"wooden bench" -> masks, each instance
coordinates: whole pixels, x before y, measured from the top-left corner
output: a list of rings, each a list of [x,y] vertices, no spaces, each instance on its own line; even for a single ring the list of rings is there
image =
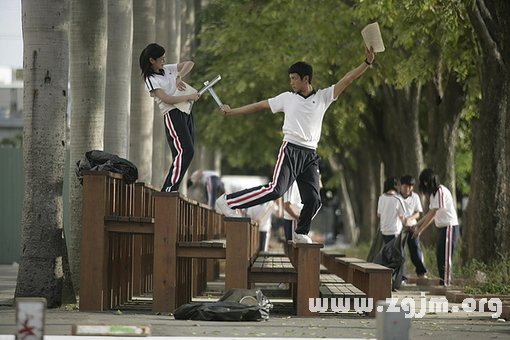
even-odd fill
[[[188,284],[197,279],[193,272],[193,261],[204,264],[207,259],[225,259],[225,290],[232,288],[248,288],[248,270],[256,255],[258,249],[259,237],[258,227],[248,218],[225,218],[208,209],[209,214],[197,215],[197,206],[178,193],[156,193],[155,198],[155,235],[153,311],[160,312],[172,311],[181,305],[192,301],[193,292]],[[225,240],[210,241],[207,237],[206,227],[223,221],[225,232]]]
[[[391,298],[392,276],[392,269],[373,263],[350,263],[353,270],[353,284],[367,295],[367,298],[372,298],[374,303],[374,308],[370,315],[375,315],[375,306],[377,305],[377,301],[386,299],[387,298]]]
[[[319,296],[320,270],[320,249],[324,246],[318,243],[308,244],[296,244],[289,241],[286,251],[290,257],[280,255],[274,256],[268,256],[262,252],[255,260],[251,266],[249,273],[249,281],[250,285],[257,283],[289,283],[292,298],[296,315],[301,316],[309,316],[315,314],[309,310],[309,298],[316,298]]]
[[[321,263],[327,269],[329,273],[333,273],[333,272],[335,265],[335,259],[338,257],[345,257],[345,253],[335,250],[329,250],[321,249]]]
[[[346,282],[341,278],[334,274],[320,274],[320,297],[330,299],[351,299],[349,302],[352,310],[353,304],[353,299],[358,298],[365,298],[366,294],[352,284]],[[330,307],[327,311],[332,311]]]
[[[157,190],[143,183],[123,184],[122,175],[103,171],[85,171],[83,179],[83,197],[80,279],[80,309],[99,311],[113,308],[128,302],[135,296],[142,296],[152,293],[153,273],[154,210],[153,195]]]
[[[295,243],[289,240],[288,245],[289,257],[297,273],[296,289],[293,290],[293,299],[296,310],[296,315],[301,316],[309,316],[316,315],[309,308],[309,298],[317,298],[320,291],[320,249],[324,247],[324,245],[320,243],[305,244],[303,243]]]
[[[349,257],[337,257],[334,261],[335,265],[333,268],[333,273],[340,277],[349,283],[353,283],[353,270],[351,264],[356,263],[364,263],[365,261],[361,259],[357,258]]]
[[[180,305],[191,301],[192,297],[205,288],[207,281],[208,262],[218,259],[226,259],[225,274],[226,288],[246,288],[248,284],[248,269],[258,249],[258,228],[248,219],[227,219],[197,202],[189,200],[177,193],[163,193],[142,183],[122,184],[122,175],[106,172],[92,171],[84,174],[83,187],[83,210],[82,227],[80,311],[99,311],[116,308],[132,300],[134,296],[152,296],[152,309],[156,312],[171,312]]]

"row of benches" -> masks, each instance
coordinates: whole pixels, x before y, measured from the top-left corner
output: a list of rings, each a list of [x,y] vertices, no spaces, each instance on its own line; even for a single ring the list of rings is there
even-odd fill
[[[331,273],[344,280],[347,287],[339,287],[337,283],[333,290],[324,288],[321,292],[325,296],[331,297],[341,295],[343,291],[348,295],[361,296],[351,291],[354,286],[354,292],[361,291],[365,294],[367,298],[372,298],[374,302],[387,299],[391,297],[391,283],[392,269],[374,263],[368,262],[358,258],[348,257],[341,253],[323,251],[321,254],[321,262],[327,269]],[[374,315],[375,311],[370,314]]]
[[[308,298],[317,297],[319,290],[320,244],[294,244],[289,247],[289,259],[286,265],[287,271],[281,270],[284,265],[257,263],[259,237],[258,228],[247,218],[225,218],[214,211],[176,193],[162,193],[151,187],[142,183],[127,185],[122,182],[122,175],[106,172],[90,171],[83,174],[83,203],[81,265],[80,311],[99,311],[116,308],[131,301],[137,296],[152,296],[152,310],[156,312],[172,312],[176,307],[189,302],[204,289],[208,281],[218,274],[218,259],[225,259],[225,289],[236,288],[249,288],[257,282],[291,282],[293,299],[297,315],[311,315],[308,306]]]
[[[289,283],[297,315],[313,315],[309,308],[309,298],[325,297],[361,297],[363,293],[375,299],[383,299],[391,296],[391,271],[387,268],[358,261],[322,251],[322,244],[288,244],[286,252],[289,257],[258,254],[258,229],[248,218],[225,218],[214,211],[176,193],[163,193],[143,183],[124,184],[120,175],[112,173],[92,171],[84,173],[83,186],[83,206],[81,268],[80,310],[98,310],[113,309],[130,301],[136,296],[152,296],[152,309],[156,312],[171,312],[177,307],[188,302],[206,288],[206,284],[218,276],[219,272],[218,260],[225,259],[225,289],[236,288],[249,288],[258,283]],[[344,282],[329,277],[326,283],[320,276],[320,263]]]

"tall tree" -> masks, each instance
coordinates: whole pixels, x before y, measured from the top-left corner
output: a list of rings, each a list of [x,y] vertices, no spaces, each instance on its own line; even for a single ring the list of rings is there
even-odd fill
[[[30,296],[45,297],[49,307],[61,306],[66,269],[67,254],[63,228],[63,191],[66,138],[66,122],[68,95],[68,40],[69,18],[68,3],[48,0],[22,0],[24,57],[24,106],[23,152],[25,189],[22,218],[22,250],[15,295],[17,297]]]
[[[76,162],[84,157],[85,152],[94,149],[103,149],[106,71],[107,29],[107,2],[100,0],[83,1],[79,0],[72,0],[71,5],[70,64],[71,120],[70,174],[74,174]],[[81,229],[82,207],[82,188],[76,176],[70,176],[70,195],[71,199],[70,212],[70,243],[69,248],[74,287],[79,288]]]
[[[482,90],[479,117],[473,122],[473,166],[471,178],[471,187],[465,232],[468,244],[467,251],[468,258],[473,258],[488,262],[495,260],[510,258],[510,115],[510,44],[510,5],[509,1],[487,0],[475,0],[468,5],[469,16],[479,42],[482,56],[480,81]]]
[[[151,182],[153,134],[154,105],[153,100],[147,93],[147,89],[140,75],[139,57],[141,52],[149,43],[153,43],[155,39],[156,0],[138,0],[133,2],[134,25],[133,44],[133,60],[131,84],[131,106],[129,148],[129,158],[138,168],[139,180],[147,183]]]
[[[106,87],[105,94],[106,98],[105,107],[104,142],[104,150],[124,158],[128,156],[128,140],[130,111],[132,52],[133,20],[133,7],[132,0],[108,0],[108,22],[107,27],[108,37],[106,79]]]
[[[167,144],[163,118],[160,110],[158,106],[154,104],[153,137],[152,171],[151,184],[157,187],[161,187],[164,183],[165,175],[169,169],[166,166],[166,157],[171,154]],[[157,0],[156,17],[156,42],[164,46],[167,63],[178,63],[178,60],[170,59],[170,55],[173,54],[171,41],[172,23],[175,18],[175,11],[176,1],[168,2],[164,0]]]

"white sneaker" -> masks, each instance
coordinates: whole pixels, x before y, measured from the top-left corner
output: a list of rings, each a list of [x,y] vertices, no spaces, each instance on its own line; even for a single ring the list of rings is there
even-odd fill
[[[313,243],[311,239],[308,235],[304,234],[294,234],[293,241],[296,243],[309,243],[307,244]]]
[[[217,213],[222,214],[227,217],[240,217],[236,210],[230,208],[227,203],[225,195],[223,195],[217,199],[215,205],[215,209]]]

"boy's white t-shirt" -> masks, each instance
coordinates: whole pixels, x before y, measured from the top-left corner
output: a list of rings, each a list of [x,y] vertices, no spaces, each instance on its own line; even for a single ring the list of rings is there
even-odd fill
[[[393,195],[384,193],[379,197],[377,209],[377,213],[380,218],[380,230],[383,235],[398,235],[401,231],[403,227],[400,219],[400,215],[406,215],[404,204],[399,196],[395,194]]]
[[[437,227],[456,226],[459,224],[456,210],[452,195],[448,188],[442,185],[440,185],[436,193],[431,195],[430,196],[430,209],[438,209],[434,218],[434,221]]]
[[[289,202],[294,212],[299,216],[303,207],[303,206],[298,186],[296,180],[293,184],[283,196],[283,197],[284,206],[286,202]],[[283,218],[287,220],[294,220],[294,219],[284,208],[284,214]]]
[[[273,113],[280,112],[284,112],[284,123],[282,129],[284,136],[283,140],[295,144],[312,149],[316,149],[320,138],[323,118],[326,111],[332,102],[336,100],[334,97],[334,85],[325,89],[321,89],[314,91],[306,98],[299,94],[291,92],[285,92],[267,100]]]
[[[406,198],[404,198],[400,195],[403,201],[406,213],[406,216],[410,216],[417,212],[423,213],[423,209],[420,198],[418,194],[414,192],[413,192]],[[407,220],[407,226],[413,226],[417,224],[417,219]]]

